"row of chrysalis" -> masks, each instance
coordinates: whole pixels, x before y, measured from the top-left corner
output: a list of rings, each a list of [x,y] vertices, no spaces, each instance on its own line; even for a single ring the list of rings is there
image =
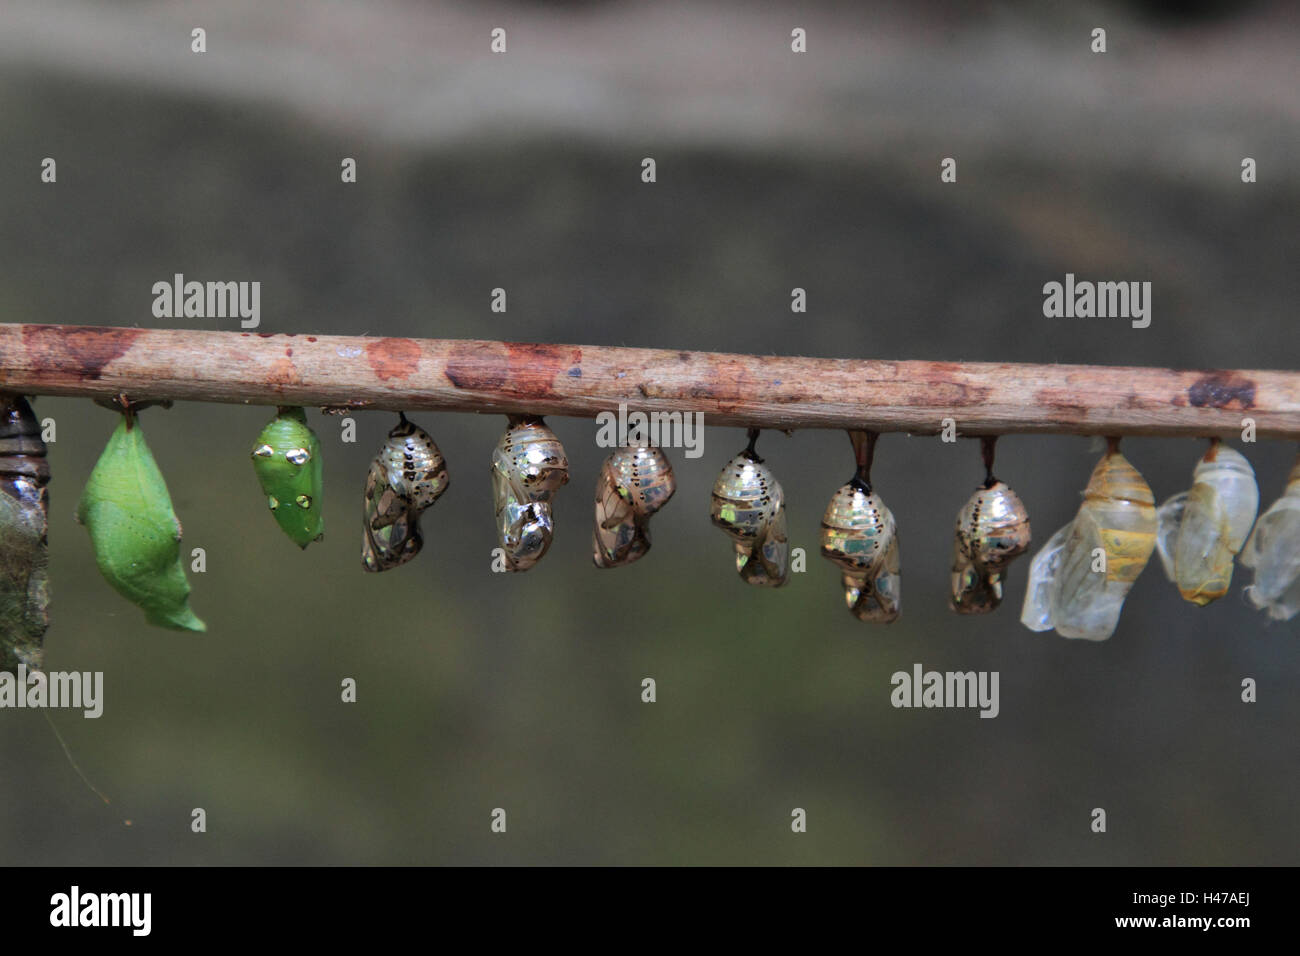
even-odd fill
[[[1118,439],[1112,439],[1083,492],[1083,502],[1073,520],[1054,534],[1033,559],[1020,621],[1033,631],[1055,630],[1064,637],[1104,640],[1114,632],[1125,597],[1154,551],[1185,600],[1203,606],[1227,594],[1236,558],[1256,573],[1246,597],[1275,620],[1288,620],[1300,611],[1300,457],[1293,467],[1284,493],[1256,523],[1259,496],[1253,469],[1243,456],[1214,439],[1193,470],[1193,486],[1157,507],[1149,485],[1118,450]],[[859,620],[889,623],[901,613],[899,538],[895,517],[869,483],[876,433],[850,431],[858,466],[852,478],[835,492],[821,522],[821,554],[841,567],[846,605]],[[1018,496],[992,473],[995,438],[982,439],[986,478],[956,515],[950,605],[958,613],[986,613],[1000,605],[1008,564],[1030,548],[1031,534],[1027,510]],[[712,518],[734,540],[738,572],[750,583],[777,587],[786,580],[786,533],[781,486],[753,450],[757,431],[751,431],[749,446],[726,465],[714,486]]]
[[[1192,488],[1157,507],[1148,484],[1112,442],[1092,473],[1076,517],[1049,540],[1032,561],[1021,621],[1030,629],[1101,641],[1114,632],[1125,597],[1154,550],[1185,599],[1203,606],[1227,593],[1236,557],[1256,573],[1247,598],[1278,620],[1300,612],[1300,458],[1283,495],[1256,523],[1258,496],[1253,470],[1244,457],[1214,440],[1195,467]],[[88,481],[75,514],[90,533],[98,567],[108,582],[158,626],[195,631],[206,629],[188,606],[189,587],[180,558],[181,526],[135,413],[141,406],[121,400],[122,416]],[[6,398],[0,428],[0,670],[40,669],[48,603],[46,532],[48,466],[39,424],[23,397]],[[856,471],[834,494],[821,521],[821,554],[840,567],[847,608],[863,621],[891,622],[901,613],[899,538],[895,517],[869,482],[876,433],[852,431]],[[364,490],[362,560],[367,571],[385,571],[411,560],[422,548],[419,518],[449,487],[446,462],[430,435],[402,415],[368,469]],[[568,461],[560,441],[539,416],[512,416],[490,463],[497,531],[506,569],[525,572],[544,556],[553,538],[552,497],[568,480]],[[1008,564],[1030,547],[1030,520],[1018,495],[992,474],[994,439],[983,439],[985,478],[957,515],[950,604],[959,613],[988,613],[1000,604]],[[775,588],[788,580],[789,554],[782,487],[754,449],[759,431],[752,429],[747,447],[724,466],[711,491],[711,521],[732,539],[737,571],[747,583]],[[656,446],[619,447],[605,461],[598,476],[592,546],[594,563],[603,569],[632,563],[650,550],[648,519],[671,499],[676,487],[671,465]],[[320,443],[300,407],[283,407],[261,432],[250,452],[255,472],[277,525],[301,548],[322,537]]]
[[[1113,443],[1092,474],[1076,519],[1051,538],[1034,560],[1021,621],[1034,630],[1055,629],[1064,636],[1103,639],[1113,633],[1125,595],[1155,549],[1186,599],[1204,605],[1227,592],[1234,562],[1253,526],[1259,498],[1252,470],[1242,455],[1215,442],[1196,467],[1193,488],[1156,509],[1150,489]],[[840,566],[847,607],[862,620],[889,622],[901,611],[899,543],[895,517],[869,483],[876,433],[853,431],[856,472],[833,496],[822,520],[821,554]],[[559,439],[539,417],[514,416],[492,455],[493,492],[499,539],[507,570],[526,571],[544,555],[553,537],[551,498],[568,480],[568,461]],[[446,463],[430,436],[403,417],[370,467],[365,490],[363,564],[379,572],[406,562],[420,550],[418,517],[448,486]],[[1007,566],[1030,545],[1030,522],[1020,497],[992,474],[994,439],[983,439],[985,479],[957,514],[950,605],[959,613],[984,613],[1000,605]],[[759,586],[779,586],[787,580],[789,551],[781,486],[754,450],[758,432],[751,429],[748,446],[722,469],[711,495],[711,520],[731,537],[741,578]],[[651,548],[647,521],[674,495],[672,465],[657,447],[641,445],[616,449],[603,463],[596,489],[592,560],[601,568],[634,562]],[[253,457],[270,505],[282,528],[301,546],[319,536],[319,446],[300,409],[283,409],[261,435]],[[1300,607],[1300,461],[1287,492],[1260,523],[1241,557],[1257,573],[1251,599],[1276,618],[1290,618]]]

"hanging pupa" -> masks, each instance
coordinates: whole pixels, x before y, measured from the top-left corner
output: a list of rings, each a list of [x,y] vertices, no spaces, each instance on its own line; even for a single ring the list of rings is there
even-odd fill
[[[1031,530],[1027,510],[1017,495],[1006,484],[994,477],[992,467],[995,438],[983,438],[982,443],[986,474],[984,484],[976,490],[957,515],[954,546],[950,606],[960,614],[986,613],[997,607],[1002,599],[1005,572],[1011,561],[1026,551],[1031,543]]]
[[[251,453],[254,469],[273,516],[283,532],[302,548],[323,537],[323,519],[321,511],[322,467],[320,443],[315,433],[308,425],[303,407],[282,407],[260,433]]]
[[[847,608],[860,620],[887,624],[897,619],[901,610],[901,578],[898,534],[894,515],[870,485],[870,470],[877,436],[875,432],[849,431],[858,465],[855,476],[835,492],[822,519],[821,554],[841,567]]]
[[[378,572],[394,568],[412,559],[419,553],[423,542],[418,523],[421,514],[446,491],[449,481],[445,460],[430,435],[401,414],[399,422],[388,434],[388,438],[370,465],[364,489],[362,560],[367,571]]]
[[[1227,594],[1232,575],[1234,559],[1241,549],[1255,520],[1259,496],[1254,472],[1248,461],[1239,453],[1214,439],[1205,455],[1195,465],[1192,490],[1171,497],[1157,509],[1158,529],[1156,545],[1166,574],[1178,587],[1184,599],[1202,607]]]
[[[676,485],[671,465],[661,450],[653,446],[619,447],[609,455],[602,466],[595,493],[595,520],[593,532],[593,560],[597,567],[608,568],[628,564],[642,557],[650,548],[648,529],[649,518],[664,506],[675,492]]]
[[[526,571],[544,556],[551,543],[554,530],[550,499],[568,480],[568,461],[561,442],[539,416],[510,416],[508,428],[494,450],[492,458],[492,477],[496,520],[507,571]]]
[[[1259,519],[1241,554],[1241,563],[1254,571],[1254,582],[1245,589],[1246,596],[1253,606],[1266,611],[1272,620],[1289,620],[1300,611],[1300,457],[1296,459],[1283,494]]]
[[[43,637],[48,625],[47,528],[48,501],[46,487],[50,474],[40,425],[26,400],[20,396],[7,396],[0,411],[0,671],[16,672],[20,664],[30,672],[43,669]]]
[[[175,515],[166,484],[148,447],[135,412],[141,407],[128,405],[91,474],[78,505],[76,517],[89,531],[99,570],[111,586],[130,601],[143,609],[150,624],[179,630],[206,631],[204,623],[194,615],[188,604],[190,587],[180,560],[181,525]]]
[[[1054,629],[1063,637],[1104,640],[1114,632],[1124,600],[1154,550],[1157,524],[1152,491],[1140,474],[1118,451],[1118,440],[1112,438],[1108,452],[1095,467],[1074,520],[1058,531],[1033,558],[1021,622],[1033,631]]]
[[[787,581],[789,551],[783,491],[780,484],[755,451],[758,429],[750,429],[748,447],[730,460],[716,479],[711,494],[711,522],[732,538],[737,571],[745,582],[759,586],[778,587]]]

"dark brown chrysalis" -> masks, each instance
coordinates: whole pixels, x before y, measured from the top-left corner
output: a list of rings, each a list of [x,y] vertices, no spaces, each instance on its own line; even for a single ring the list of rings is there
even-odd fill
[[[25,665],[29,672],[43,667],[43,638],[48,625],[47,528],[47,485],[50,474],[40,425],[26,400],[20,396],[0,397],[0,549],[0,671],[17,672],[18,665]]]

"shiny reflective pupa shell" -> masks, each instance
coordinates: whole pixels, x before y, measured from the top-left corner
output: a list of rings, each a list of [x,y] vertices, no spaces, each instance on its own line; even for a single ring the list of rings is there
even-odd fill
[[[1283,494],[1259,519],[1241,554],[1241,563],[1254,571],[1254,582],[1244,590],[1253,607],[1266,610],[1272,620],[1289,620],[1300,611],[1300,458],[1296,459]]]
[[[387,440],[370,465],[364,490],[362,561],[367,571],[379,572],[396,567],[414,558],[421,549],[423,541],[418,522],[421,514],[448,489],[449,479],[445,461],[436,444],[428,433],[402,416],[400,422],[388,434]]]
[[[526,571],[544,556],[551,543],[554,529],[550,502],[556,491],[568,482],[568,462],[562,444],[540,417],[525,417],[513,420],[493,452],[491,468],[496,519],[500,544],[504,552],[506,568],[511,571]]]
[[[737,571],[745,582],[759,586],[776,587],[786,583],[789,566],[789,551],[783,491],[780,484],[761,459],[747,450],[730,460],[716,479],[711,494],[710,520],[731,538],[734,546]]]
[[[88,529],[100,572],[113,588],[144,611],[150,624],[166,628],[203,632],[207,628],[188,606],[190,586],[180,559],[181,525],[174,512],[167,486],[145,439],[141,425],[133,414],[123,415],[87,481],[76,512],[76,519]]]
[[[833,496],[822,519],[821,554],[841,567],[847,607],[855,616],[864,621],[888,623],[897,619],[901,610],[901,586],[899,540],[894,516],[880,497],[860,481],[854,480],[840,487]]]
[[[0,671],[16,672],[20,664],[32,672],[43,667],[43,639],[48,623],[47,526],[48,501],[46,487],[50,474],[40,425],[24,397],[4,397],[0,420]]]
[[[619,447],[603,462],[595,493],[595,519],[593,533],[593,560],[597,567],[608,568],[628,564],[642,557],[650,548],[648,529],[649,518],[665,505],[675,492],[676,486],[671,464],[661,450],[654,446]]]
[[[1248,461],[1235,450],[1215,444],[1195,466],[1192,488],[1169,499],[1157,509],[1158,526],[1157,547],[1166,575],[1176,584],[1185,600],[1203,606],[1223,596],[1229,590],[1235,557],[1241,550],[1256,517],[1259,495],[1254,472]]]
[[[282,531],[303,549],[323,537],[323,519],[321,510],[322,460],[319,440],[307,423],[305,412],[302,407],[282,407],[260,433],[251,453],[254,469],[272,514]]]
[[[1015,492],[1000,480],[975,490],[957,516],[953,557],[951,607],[959,613],[986,613],[997,607],[1002,600],[1004,576],[1009,563],[1027,550],[1031,542],[1031,531],[1027,510]]]
[[[1084,492],[1084,500],[1073,520],[1054,535],[1033,559],[1021,620],[1026,627],[1036,631],[1054,629],[1063,637],[1104,640],[1114,632],[1126,596],[1154,550],[1157,525],[1153,493],[1141,475],[1118,451],[1111,450],[1097,465]],[[1094,571],[1094,549],[1103,549],[1105,571]]]

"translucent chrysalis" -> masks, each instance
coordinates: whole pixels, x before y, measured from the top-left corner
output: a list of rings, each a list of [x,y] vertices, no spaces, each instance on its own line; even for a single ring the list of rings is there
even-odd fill
[[[1166,574],[1178,587],[1185,600],[1203,606],[1227,594],[1232,577],[1234,560],[1241,549],[1255,520],[1259,496],[1254,471],[1242,454],[1215,441],[1195,466],[1192,488],[1169,499],[1157,509],[1158,528],[1157,549]]]
[[[1073,520],[1057,532],[1033,558],[1021,621],[1033,631],[1055,630],[1064,637],[1104,640],[1114,632],[1126,596],[1155,548],[1157,522],[1152,491],[1140,474],[1118,451],[1118,441],[1112,441],[1110,449],[1095,467],[1084,493],[1084,500]]]
[[[1259,518],[1241,554],[1241,563],[1254,572],[1253,583],[1245,589],[1246,598],[1257,608],[1267,611],[1269,617],[1275,620],[1289,620],[1300,611],[1300,457],[1296,458],[1283,495]]]

